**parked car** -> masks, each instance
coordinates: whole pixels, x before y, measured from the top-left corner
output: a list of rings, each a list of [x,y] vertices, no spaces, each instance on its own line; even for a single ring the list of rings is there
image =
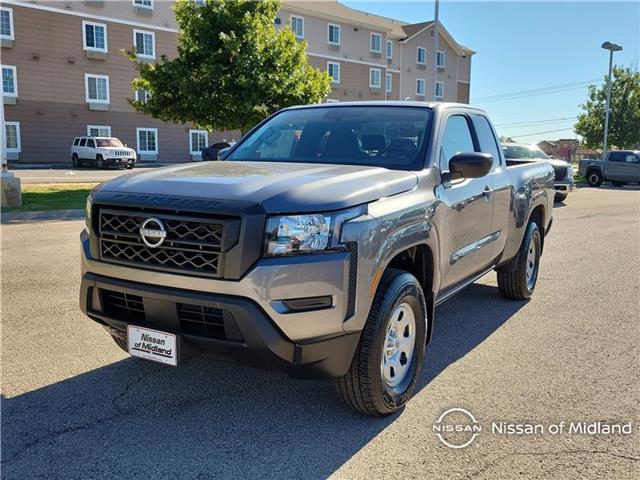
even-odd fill
[[[233,142],[218,142],[211,145],[207,147],[202,150],[202,161],[214,161],[219,159],[219,155],[221,150],[227,149],[237,142],[231,141]]]
[[[628,183],[640,183],[640,151],[628,150],[616,150],[608,152],[604,160],[583,160],[579,162],[579,169],[580,175],[586,177],[588,184],[592,187],[598,187],[605,181],[609,181],[616,186],[622,186]]]
[[[340,396],[351,408],[370,415],[388,415],[402,408],[413,394],[434,326],[435,308],[495,268],[500,294],[509,299],[528,300],[536,286],[544,240],[552,225],[554,170],[546,161],[507,166],[491,123],[483,111],[460,104],[413,102],[345,102],[289,108],[278,112],[254,128],[227,153],[225,161],[176,166],[118,178],[97,186],[88,197],[86,229],[81,233],[82,255],[80,309],[109,332],[117,344],[134,356],[174,365],[198,351],[259,366],[282,368],[295,377],[334,378]]]
[[[550,163],[554,170],[555,176],[555,201],[560,202],[565,201],[568,195],[575,187],[575,183],[573,177],[573,169],[569,163],[560,159],[555,159],[549,156],[536,145],[512,143],[503,143],[502,148],[508,164],[515,164],[521,162],[525,163],[530,162],[537,162],[544,161]]]
[[[102,169],[111,166],[124,166],[128,169],[134,168],[137,158],[135,150],[129,148],[118,139],[113,137],[99,137],[83,136],[74,138],[71,148],[72,165],[76,167],[86,164],[94,165],[98,168]]]

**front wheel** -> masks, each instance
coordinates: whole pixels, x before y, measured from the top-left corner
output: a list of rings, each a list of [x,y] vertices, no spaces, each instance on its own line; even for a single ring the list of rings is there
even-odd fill
[[[509,299],[520,300],[530,299],[537,282],[540,258],[542,250],[542,239],[539,228],[535,222],[530,222],[527,227],[521,246],[515,258],[497,270],[497,277],[499,290],[502,296]]]
[[[597,170],[593,170],[587,173],[587,179],[589,186],[594,187],[599,187],[603,182],[603,178],[601,173]]]
[[[96,158],[96,165],[98,169],[104,169],[105,167],[105,163],[103,157],[100,155],[99,154]]]
[[[337,392],[344,402],[353,409],[361,413],[372,416],[382,416],[389,415],[403,408],[413,393],[424,357],[425,347],[427,314],[424,295],[418,280],[412,275],[401,270],[389,269],[384,274],[382,278],[350,368],[346,375],[334,381]]]

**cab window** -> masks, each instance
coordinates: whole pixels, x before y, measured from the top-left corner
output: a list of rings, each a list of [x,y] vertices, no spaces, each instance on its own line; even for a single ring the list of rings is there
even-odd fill
[[[481,152],[491,154],[493,158],[493,169],[500,165],[500,152],[497,141],[490,124],[486,117],[479,115],[472,115],[472,121],[475,129]]]
[[[464,153],[474,152],[475,148],[471,131],[467,118],[462,115],[452,115],[447,119],[443,136],[440,152],[440,167],[443,172],[449,171],[449,160],[458,153]]]

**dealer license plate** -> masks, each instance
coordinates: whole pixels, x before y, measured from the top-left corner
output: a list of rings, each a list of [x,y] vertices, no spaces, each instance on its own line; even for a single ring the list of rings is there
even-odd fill
[[[177,366],[177,339],[176,335],[155,330],[129,325],[128,328],[128,350],[130,355],[174,366]]]

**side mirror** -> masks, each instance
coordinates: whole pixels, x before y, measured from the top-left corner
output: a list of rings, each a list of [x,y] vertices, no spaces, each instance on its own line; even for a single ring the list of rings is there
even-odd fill
[[[493,162],[493,158],[491,154],[472,152],[468,153],[459,153],[453,156],[449,161],[449,168],[450,172],[448,180],[454,180],[464,178],[479,178],[488,174],[491,168]]]
[[[224,160],[224,159],[229,151],[231,147],[226,147],[221,149],[220,149],[217,154],[217,159],[220,160]]]

